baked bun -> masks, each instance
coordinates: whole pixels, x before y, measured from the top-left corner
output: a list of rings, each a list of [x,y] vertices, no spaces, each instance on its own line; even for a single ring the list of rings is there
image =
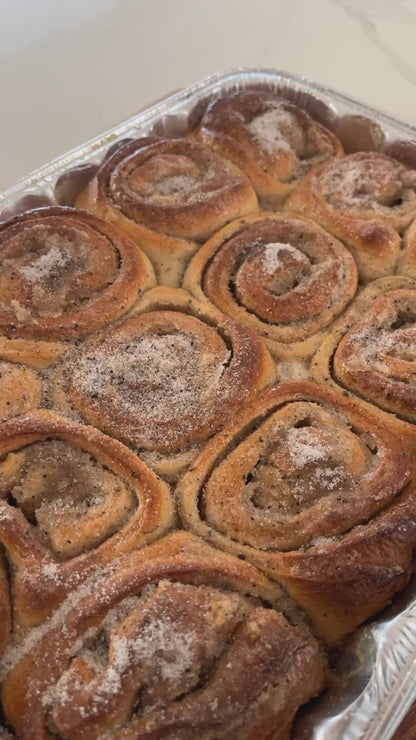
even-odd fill
[[[358,152],[320,165],[312,170],[298,185],[285,204],[285,210],[293,211],[314,220],[343,242],[351,251],[357,263],[360,277],[365,282],[400,271],[405,271],[407,259],[402,262],[401,247],[401,238],[416,216],[416,171],[383,154],[376,152]]]
[[[137,548],[157,538],[174,524],[174,510],[169,488],[132,452],[119,442],[106,436],[97,430],[41,410],[5,422],[0,428],[0,541],[12,566],[13,584],[13,621],[15,631],[38,624],[51,614],[66,596],[99,566],[106,565],[122,554]]]
[[[64,740],[100,740],[109,734],[115,740],[164,737],[250,740],[288,740],[291,722],[298,706],[314,696],[323,687],[325,662],[316,642],[307,631],[289,622],[282,612],[280,590],[249,564],[215,550],[185,532],[178,532],[141,551],[125,557],[106,577],[97,580],[95,588],[78,595],[78,600],[60,610],[37,638],[27,642],[5,667],[13,668],[3,684],[2,699],[6,716],[23,740],[37,740],[51,736]]]
[[[245,172],[256,191],[263,208],[277,208],[283,203],[298,181],[315,165],[343,154],[342,146],[334,134],[312,118],[302,109],[276,95],[262,91],[251,90],[228,94],[210,103],[207,108],[198,127],[191,135],[233,162]]]
[[[161,475],[173,480],[190,463],[201,447],[230,417],[276,378],[275,366],[264,344],[252,331],[213,308],[199,303],[183,290],[160,287],[148,292],[137,306],[134,315],[111,331],[84,344],[80,352],[63,365],[54,397],[54,404],[60,411],[77,412],[88,422],[130,445]]]
[[[185,273],[184,286],[200,300],[211,303],[223,312],[251,328],[263,339],[278,363],[281,377],[295,380],[297,373],[308,374],[308,361],[323,340],[331,324],[344,310],[355,295],[357,288],[357,272],[354,259],[344,245],[310,220],[281,214],[263,212],[232,222],[217,233],[195,255]]]
[[[375,280],[360,294],[342,320],[336,323],[312,360],[311,367],[314,378],[319,382],[330,386],[339,393],[349,393],[357,398],[357,402],[368,407],[370,403],[379,409],[394,415],[390,420],[394,423],[397,418],[416,424],[416,279],[394,276]],[[408,433],[412,435],[412,430],[408,427]]]
[[[408,583],[413,569],[412,556],[416,543],[416,524],[413,514],[416,498],[414,446],[376,415],[313,383],[284,383],[264,393],[209,443],[179,484],[177,492],[183,525],[221,548],[245,557],[281,584],[309,616],[315,632],[328,644],[335,644],[366,619],[384,607],[395,593]]]
[[[11,339],[16,338],[53,341],[79,339],[106,325],[129,309],[143,291],[155,283],[153,271],[147,258],[130,239],[113,226],[87,213],[72,208],[52,207],[28,212],[0,225],[0,333]]]
[[[87,187],[78,198],[76,204],[115,224],[134,239],[152,261],[159,283],[177,287],[189,257],[197,250],[198,245],[229,221],[242,215],[257,210],[257,198],[247,178],[236,166],[200,144],[186,139],[171,139],[156,137],[147,137],[123,144],[105,161]]]

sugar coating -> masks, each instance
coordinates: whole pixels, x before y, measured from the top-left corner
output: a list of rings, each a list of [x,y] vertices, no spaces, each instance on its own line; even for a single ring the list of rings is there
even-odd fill
[[[329,204],[338,209],[347,210],[362,209],[385,215],[406,213],[411,206],[413,215],[416,215],[416,173],[404,167],[397,162],[384,157],[355,155],[351,155],[330,163],[319,178],[320,187],[325,198]]]
[[[303,263],[303,255],[297,248],[287,243],[276,242],[267,244],[264,247],[262,261],[262,266],[266,274],[273,274],[277,269],[283,265],[281,257],[282,253],[287,253],[291,255],[293,259]]]
[[[117,406],[116,414],[123,413],[133,433],[145,425],[144,434],[157,441],[164,441],[177,434],[177,428],[184,430],[193,428],[195,418],[207,408],[219,402],[218,395],[220,383],[231,354],[223,342],[220,354],[201,344],[195,336],[169,332],[165,334],[147,334],[124,341],[106,342],[94,351],[83,356],[75,366],[73,373],[73,384],[85,395],[96,400],[97,405],[103,401]]]
[[[26,279],[32,282],[42,281],[44,279],[50,279],[53,273],[57,273],[62,268],[66,266],[71,260],[70,254],[61,247],[53,246],[47,251],[42,253],[29,264],[20,268],[20,271]]]
[[[295,120],[293,115],[281,107],[274,107],[253,118],[251,122],[247,124],[247,129],[259,145],[269,156],[273,156],[279,151],[284,150],[288,152],[292,152],[291,139],[293,139],[293,128],[295,124]]]

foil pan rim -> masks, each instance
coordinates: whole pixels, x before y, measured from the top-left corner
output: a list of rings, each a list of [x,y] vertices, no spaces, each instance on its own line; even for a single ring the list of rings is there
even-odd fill
[[[215,87],[244,82],[263,83],[271,82],[287,84],[289,86],[326,97],[329,104],[336,102],[342,105],[351,106],[364,115],[374,118],[383,126],[397,128],[403,135],[416,138],[416,126],[404,122],[317,82],[305,76],[297,75],[281,70],[264,68],[238,67],[230,70],[212,74],[178,92],[169,95],[162,100],[151,105],[82,144],[55,158],[51,162],[36,169],[19,179],[17,183],[0,193],[0,205],[9,202],[24,189],[37,185],[40,181],[44,181],[81,160],[85,161],[86,156],[91,162],[91,156],[125,135],[132,129],[142,129],[152,124],[159,118],[184,104],[191,99],[203,94],[215,93]]]

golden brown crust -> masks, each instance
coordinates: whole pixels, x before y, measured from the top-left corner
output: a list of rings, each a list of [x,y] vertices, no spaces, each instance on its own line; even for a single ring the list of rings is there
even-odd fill
[[[416,391],[414,377],[414,359],[416,351],[415,325],[416,317],[416,280],[411,278],[395,276],[378,279],[368,286],[353,304],[343,319],[336,323],[312,360],[311,367],[314,379],[331,387],[339,393],[349,393],[357,397],[357,403],[370,408],[370,403],[390,414],[396,414],[405,421],[416,422]],[[408,425],[398,423],[390,416],[391,422],[403,429],[407,427],[406,434],[414,435]]]
[[[416,218],[405,233],[403,239],[403,249],[398,261],[397,273],[407,277],[416,278]]]
[[[237,740],[266,740],[271,736],[284,739],[297,707],[321,690],[324,678],[324,661],[314,640],[305,630],[292,626],[281,612],[279,590],[252,566],[217,551],[187,533],[176,533],[141,551],[125,557],[115,571],[99,582],[90,594],[80,594],[75,608],[62,608],[29,652],[22,651],[3,686],[2,697],[5,713],[22,740],[56,737],[71,740],[99,740],[108,732],[119,740],[173,736],[187,740],[198,736],[206,740],[233,738]]]
[[[271,352],[280,362],[308,360],[322,341],[329,326],[353,298],[357,288],[357,273],[354,259],[340,242],[311,221],[302,218],[264,212],[232,222],[211,238],[194,256],[184,276],[184,286],[200,300],[210,302],[226,314],[250,327],[262,337]],[[288,372],[293,371],[296,362],[287,362]]]
[[[155,539],[173,524],[173,506],[169,490],[140,459],[120,443],[104,435],[96,429],[75,423],[46,411],[35,411],[4,423],[0,428],[0,539],[14,568],[14,627],[26,627],[44,620],[70,591],[96,568],[129,551]]]
[[[0,423],[19,415],[40,407],[45,401],[45,386],[44,379],[39,371],[44,370],[56,362],[65,350],[65,343],[19,339],[10,339],[0,336]]]
[[[52,207],[28,212],[0,225],[0,252],[2,263],[0,269],[0,332],[8,338],[47,340],[75,339],[92,333],[126,312],[137,299],[139,294],[155,283],[153,271],[147,258],[130,239],[111,225],[90,214],[70,208]]]
[[[297,182],[310,168],[327,159],[343,154],[342,146],[334,134],[312,119],[305,111],[273,94],[259,91],[243,91],[223,97],[210,103],[198,127],[193,136],[232,161],[244,171],[251,181],[264,208],[276,208],[282,204]]]
[[[178,285],[186,263],[197,248],[197,242],[203,241],[229,221],[244,214],[257,210],[257,198],[246,176],[236,167],[202,145],[185,139],[168,139],[147,137],[122,145],[106,160],[84,192],[77,198],[77,206],[87,209],[116,224],[134,239],[150,258],[160,283],[173,286]]]
[[[68,381],[71,401],[87,421],[138,449],[152,467],[164,476],[173,477],[195,456],[197,447],[219,429],[233,413],[275,380],[276,370],[266,348],[251,330],[228,318],[215,309],[200,303],[183,290],[159,287],[148,292],[137,306],[133,316],[114,330],[86,345],[71,367],[68,380],[60,384],[66,387]]]
[[[66,348],[65,343],[61,342],[55,342],[19,339],[9,339],[0,335],[0,359],[21,365],[25,365],[36,370],[43,370],[54,364],[64,352]]]
[[[364,282],[393,273],[400,268],[401,235],[416,215],[416,172],[378,152],[358,152],[316,167],[300,182],[285,204],[285,209],[312,218],[342,241],[351,251],[357,262],[359,274]]]
[[[10,363],[0,361],[0,423],[12,418],[13,417],[39,407],[42,401],[43,395],[42,383],[39,377],[34,372],[27,368]]]
[[[209,443],[179,484],[180,514],[185,526],[224,549],[241,553],[283,585],[309,615],[316,633],[329,643],[337,642],[348,632],[384,606],[396,591],[406,584],[412,572],[412,551],[416,544],[416,527],[413,513],[416,497],[413,452],[409,444],[376,415],[361,409],[350,401],[311,383],[285,383],[266,392]]]
[[[11,625],[10,612],[9,587],[6,569],[6,564],[2,553],[0,551],[0,656],[8,643]]]

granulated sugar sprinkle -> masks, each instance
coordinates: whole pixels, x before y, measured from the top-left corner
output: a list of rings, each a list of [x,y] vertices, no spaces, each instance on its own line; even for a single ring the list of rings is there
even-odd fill
[[[294,125],[293,116],[283,108],[279,107],[275,107],[268,110],[254,118],[247,126],[250,133],[264,151],[271,156],[275,154],[280,150],[293,151],[284,133]]]
[[[265,245],[263,253],[262,266],[266,274],[273,274],[283,263],[281,258],[284,253],[290,254],[292,258],[298,261],[303,261],[303,255],[298,249],[287,243],[276,242]]]
[[[145,421],[149,435],[158,437],[161,433],[164,439],[169,432],[167,428],[158,431],[158,426],[180,419],[182,424],[211,404],[217,397],[220,382],[231,354],[224,343],[221,355],[201,345],[194,337],[179,333],[168,333],[161,335],[146,335],[125,341],[119,340],[108,342],[80,359],[73,372],[73,383],[84,395],[94,398],[98,404],[103,400],[115,410],[116,417],[122,411],[129,423],[142,426]]]
[[[20,271],[29,282],[37,282],[45,279],[49,279],[51,275],[67,265],[71,260],[71,255],[60,247],[53,246],[46,252],[41,254],[28,265],[21,267]]]

